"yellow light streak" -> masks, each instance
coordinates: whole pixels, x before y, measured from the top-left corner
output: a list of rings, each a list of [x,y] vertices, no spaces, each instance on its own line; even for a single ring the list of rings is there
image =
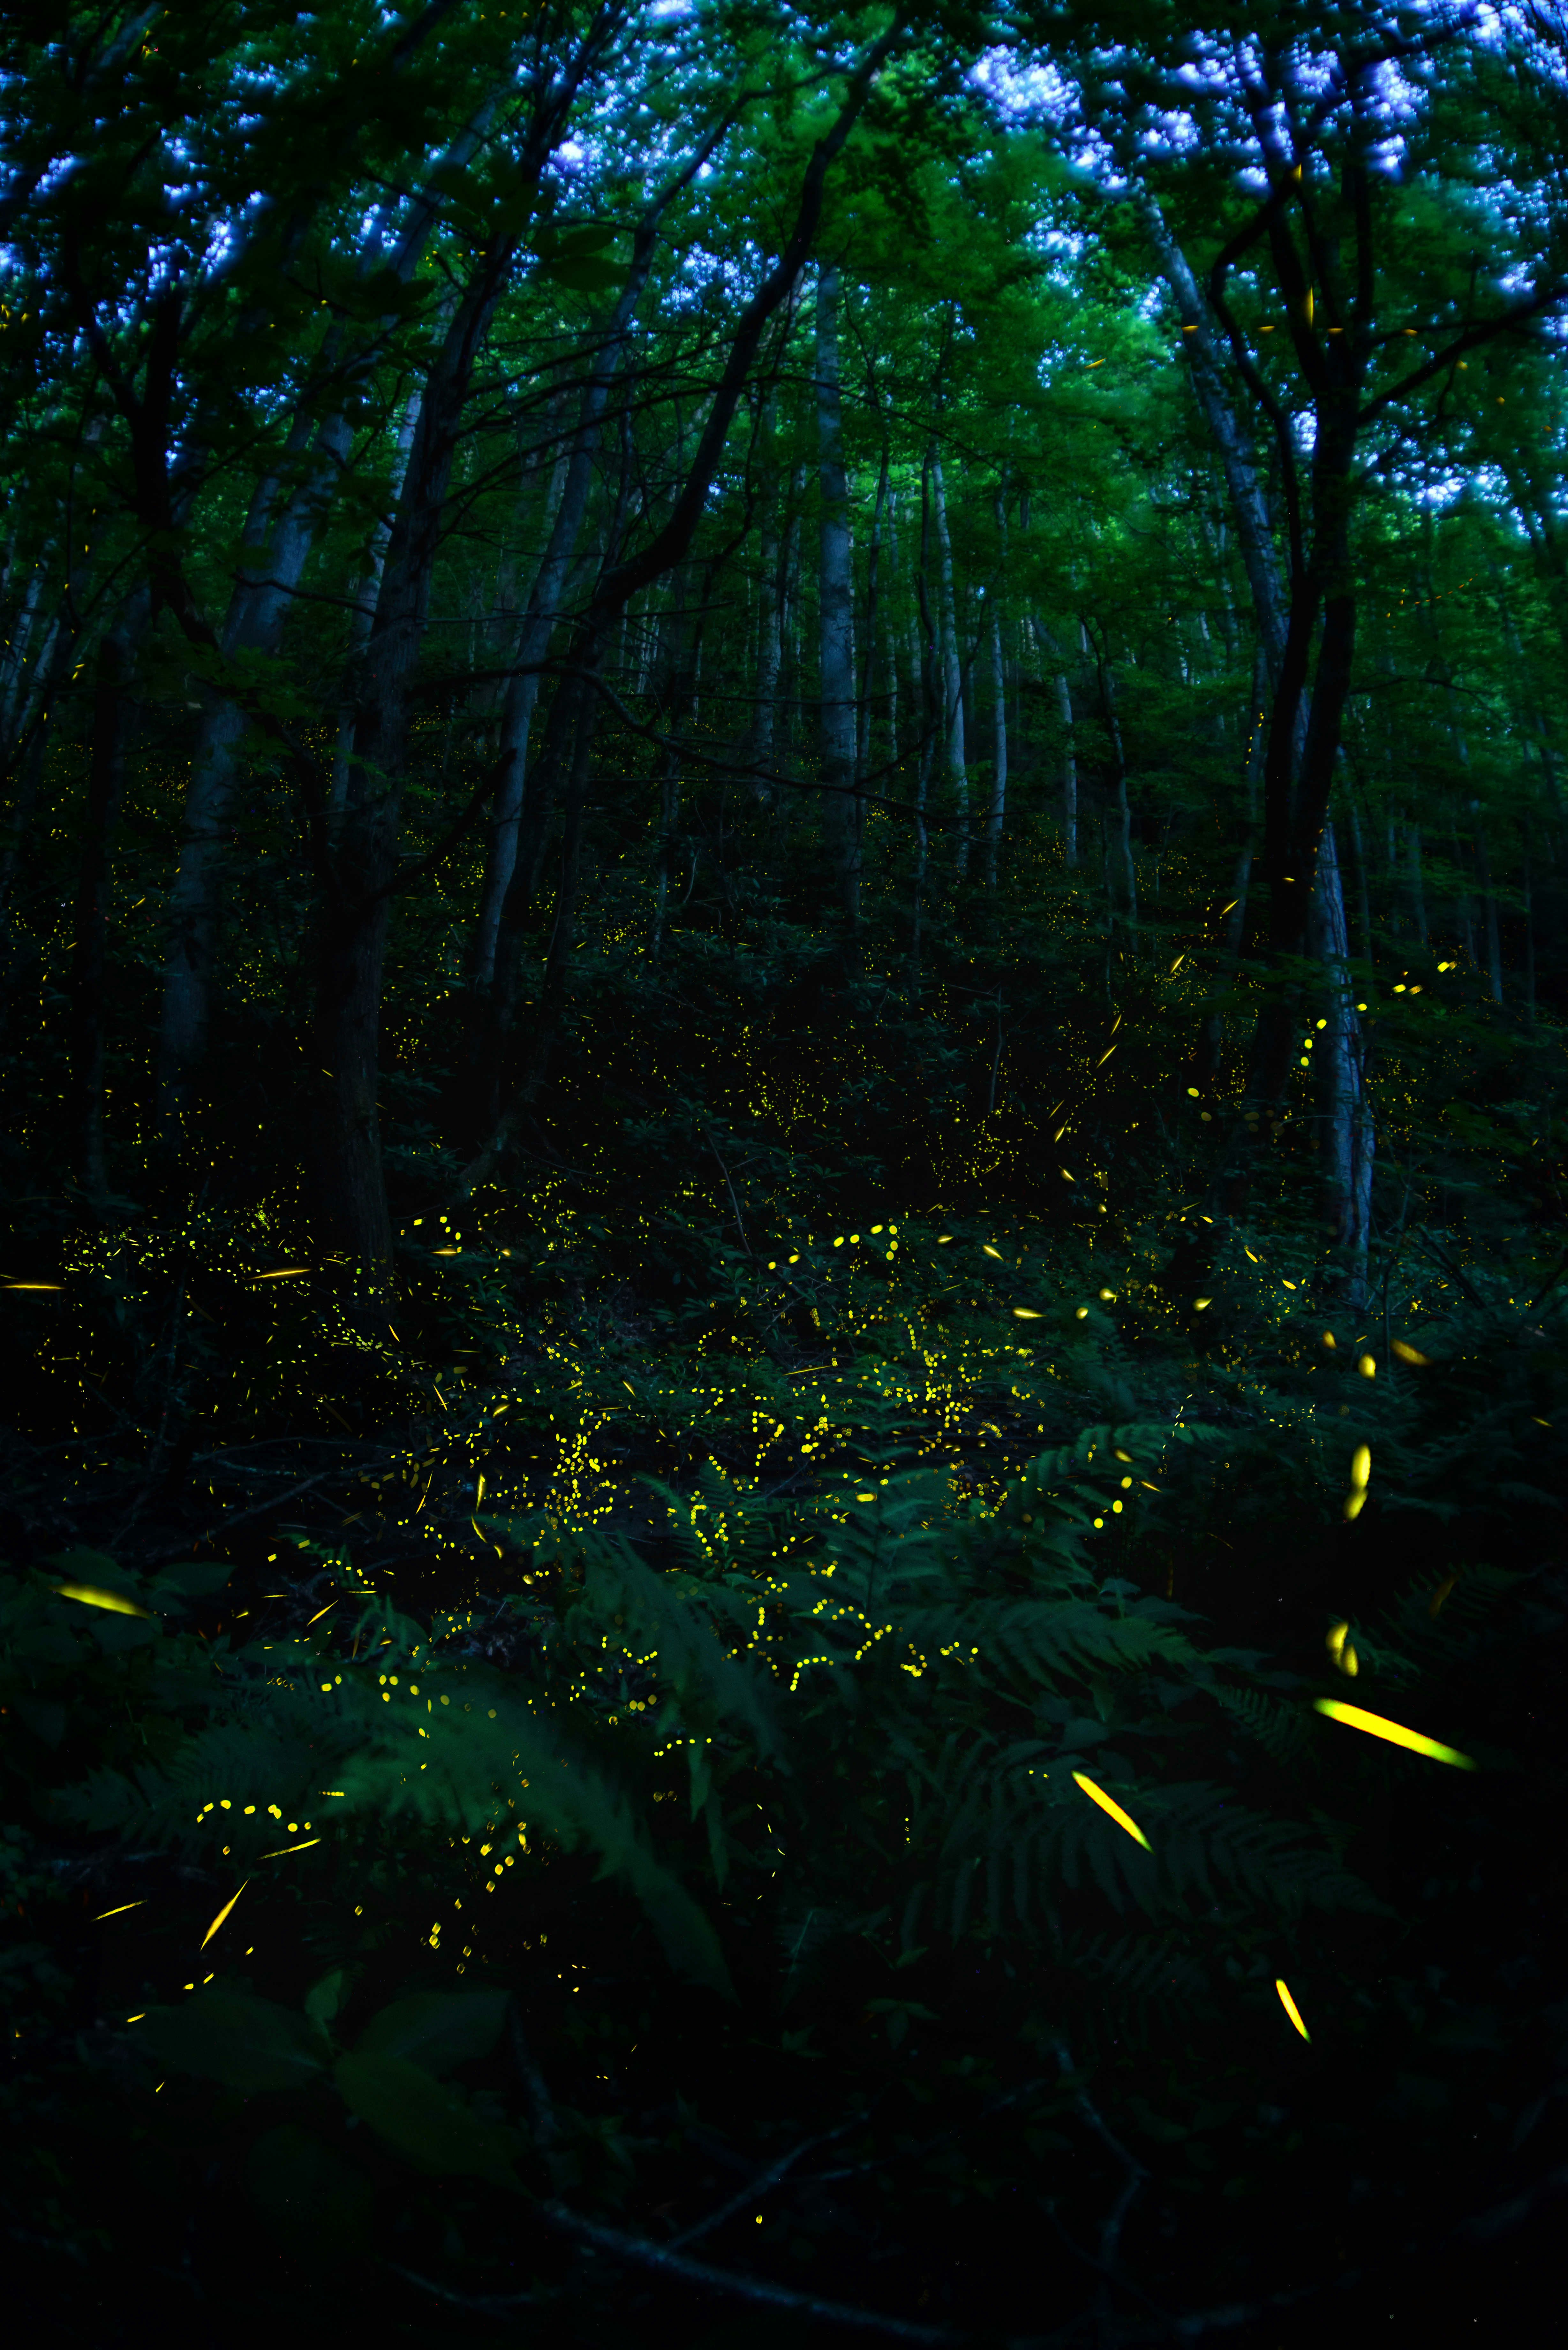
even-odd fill
[[[1141,1830],[1127,1814],[1095,1783],[1085,1775],[1075,1771],[1071,1774],[1075,1782],[1086,1795],[1122,1827],[1146,1851],[1151,1850],[1148,1841]]]
[[[1328,1717],[1417,1753],[1468,1771],[1479,1768],[1473,1760],[1463,1753],[1380,1716],[1332,1699],[1314,1700],[1314,1709]]]
[[[325,1607],[308,1620],[306,1628],[309,1628],[334,1607],[340,1603],[336,1599]]]
[[[1034,1309],[1016,1306],[1012,1309],[1014,1318],[1024,1319],[1034,1319],[1043,1318],[1041,1313]]]
[[[203,1938],[199,1949],[204,1949],[213,1939],[229,1916],[249,1881],[245,1880],[215,1917]]]
[[[286,1847],[275,1848],[259,1856],[263,1858],[286,1856],[306,1848],[321,1841],[320,1836],[315,1836]]]
[[[61,1290],[64,1284],[53,1283],[41,1282],[6,1281],[4,1285],[7,1291],[53,1292]]]
[[[58,1596],[67,1596],[81,1603],[112,1612],[151,1620],[151,1612],[120,1595],[90,1585],[63,1584],[53,1587]]]
[[[1352,1459],[1351,1474],[1353,1485],[1357,1488],[1366,1488],[1369,1482],[1371,1467],[1371,1456],[1369,1447],[1364,1443],[1356,1448]]]
[[[1392,1351],[1400,1361],[1414,1367],[1429,1367],[1432,1360],[1406,1341],[1397,1339],[1392,1341]]]
[[[1276,1991],[1292,2022],[1303,2040],[1310,2043],[1311,2037],[1293,1999],[1283,1979],[1275,1979]]]
[[[121,1905],[104,1913],[98,1913],[94,1922],[99,1922],[106,1918],[120,1914],[140,1906],[145,1906],[145,1898]]]
[[[254,1277],[257,1282],[300,1276],[306,1274],[311,1270],[306,1266],[288,1266],[263,1273]]]

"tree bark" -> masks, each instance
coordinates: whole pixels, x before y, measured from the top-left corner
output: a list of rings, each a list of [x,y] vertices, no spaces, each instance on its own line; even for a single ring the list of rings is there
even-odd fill
[[[819,625],[819,742],[823,824],[845,942],[851,950],[859,921],[860,826],[856,794],[856,689],[853,631],[853,571],[848,490],[844,453],[838,342],[839,268],[826,260],[820,268],[815,306],[815,391],[819,500],[818,594]]]
[[[144,588],[100,640],[96,662],[93,722],[82,856],[78,882],[70,994],[71,1125],[77,1180],[91,1202],[101,1209],[109,1192],[105,1134],[106,1036],[105,1025],[108,934],[114,840],[123,801],[128,734],[130,722],[130,683],[135,653],[151,615],[151,593]]]
[[[1362,1038],[1348,968],[1348,942],[1334,827],[1324,823],[1314,891],[1312,950],[1326,978],[1325,1008],[1315,1022],[1312,1062],[1317,1097],[1318,1157],[1325,1195],[1326,1218],[1347,1305],[1358,1313],[1366,1305],[1373,1162],[1373,1128],[1365,1092]]]
[[[1008,775],[1008,742],[1006,700],[1006,667],[1003,650],[1002,610],[1002,580],[1005,568],[1007,533],[1003,501],[1000,494],[995,501],[995,515],[1002,559],[992,588],[990,621],[992,710],[992,775],[987,828],[986,888],[993,894],[997,885],[997,867],[1005,814]]]
[[[933,453],[929,465],[934,521],[939,560],[940,661],[943,699],[942,724],[945,767],[951,803],[957,813],[957,874],[961,880],[967,877],[970,851],[969,792],[964,727],[963,682],[959,640],[954,575],[940,457]]]
[[[210,688],[206,694],[185,808],[180,855],[169,900],[158,1061],[161,1104],[176,1116],[186,1105],[210,1024],[223,837],[245,722],[241,703]],[[320,422],[309,398],[303,400],[288,437],[285,456],[296,459],[316,430],[316,460],[280,505],[277,483],[264,480],[254,497],[243,543],[269,557],[263,574],[249,567],[234,581],[219,641],[225,653],[275,655],[315,536],[353,447],[353,427],[339,392]],[[465,169],[480,150],[497,97],[489,96],[425,178],[390,254],[379,219],[367,241],[358,267],[363,280],[383,270],[409,284],[444,205],[444,179]],[[317,360],[317,374],[352,389],[385,321],[366,334],[357,355],[344,353],[339,335],[330,331]]]

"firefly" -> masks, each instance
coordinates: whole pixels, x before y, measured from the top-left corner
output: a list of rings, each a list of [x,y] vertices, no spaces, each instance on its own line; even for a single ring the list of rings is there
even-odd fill
[[[135,1617],[151,1618],[151,1612],[121,1595],[91,1586],[77,1584],[62,1584],[53,1587],[57,1595],[70,1597],[81,1603]]]
[[[1072,1775],[1075,1783],[1085,1794],[1115,1821],[1147,1851],[1152,1849],[1142,1831],[1126,1812],[1088,1777],[1075,1771]]]
[[[1293,2025],[1303,2040],[1310,2043],[1310,2035],[1294,2001],[1283,1979],[1276,1979],[1274,1987],[1283,2007]]]
[[[234,1894],[215,1917],[198,1948],[204,1949],[216,1934],[234,1908],[249,1880],[245,1880]]]
[[[1314,1700],[1314,1711],[1407,1750],[1465,1770],[1474,1770],[1478,1767],[1472,1759],[1459,1752],[1386,1719],[1333,1699]]]

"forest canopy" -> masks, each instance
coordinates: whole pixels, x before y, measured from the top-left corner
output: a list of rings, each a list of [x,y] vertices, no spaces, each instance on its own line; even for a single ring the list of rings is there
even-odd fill
[[[1554,5],[886,5],[802,13],[766,0],[55,4],[0,26],[0,941],[8,1403],[0,1642],[13,2178],[0,2208],[49,2309],[84,2342],[116,2263],[202,2328],[259,2226],[267,2322],[362,2287],[397,2331],[462,2338],[510,2313],[564,2344],[720,2322],[945,2344],[1284,2339],[1376,2276],[1395,2293],[1490,2292],[1480,2247],[1532,2224],[1563,2180],[1564,2010],[1551,1996],[1568,1882],[1533,1856],[1562,1794],[1564,1192],[1568,696],[1568,21]],[[131,2181],[117,2214],[78,2208],[82,2147],[106,2142]]]

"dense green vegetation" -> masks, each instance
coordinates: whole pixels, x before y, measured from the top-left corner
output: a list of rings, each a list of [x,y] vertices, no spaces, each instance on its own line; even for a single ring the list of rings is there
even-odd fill
[[[0,1980],[7,2021],[0,2209],[23,2307],[69,2342],[385,2327],[401,2338],[1075,2344],[1315,2341],[1325,2321],[1433,2345],[1511,2323],[1568,2173],[1563,1945],[1565,991],[1564,30],[1554,8],[921,6],[811,16],[725,0],[421,8],[204,5],[13,12],[0,54],[0,556],[6,1494],[0,1521]]]

